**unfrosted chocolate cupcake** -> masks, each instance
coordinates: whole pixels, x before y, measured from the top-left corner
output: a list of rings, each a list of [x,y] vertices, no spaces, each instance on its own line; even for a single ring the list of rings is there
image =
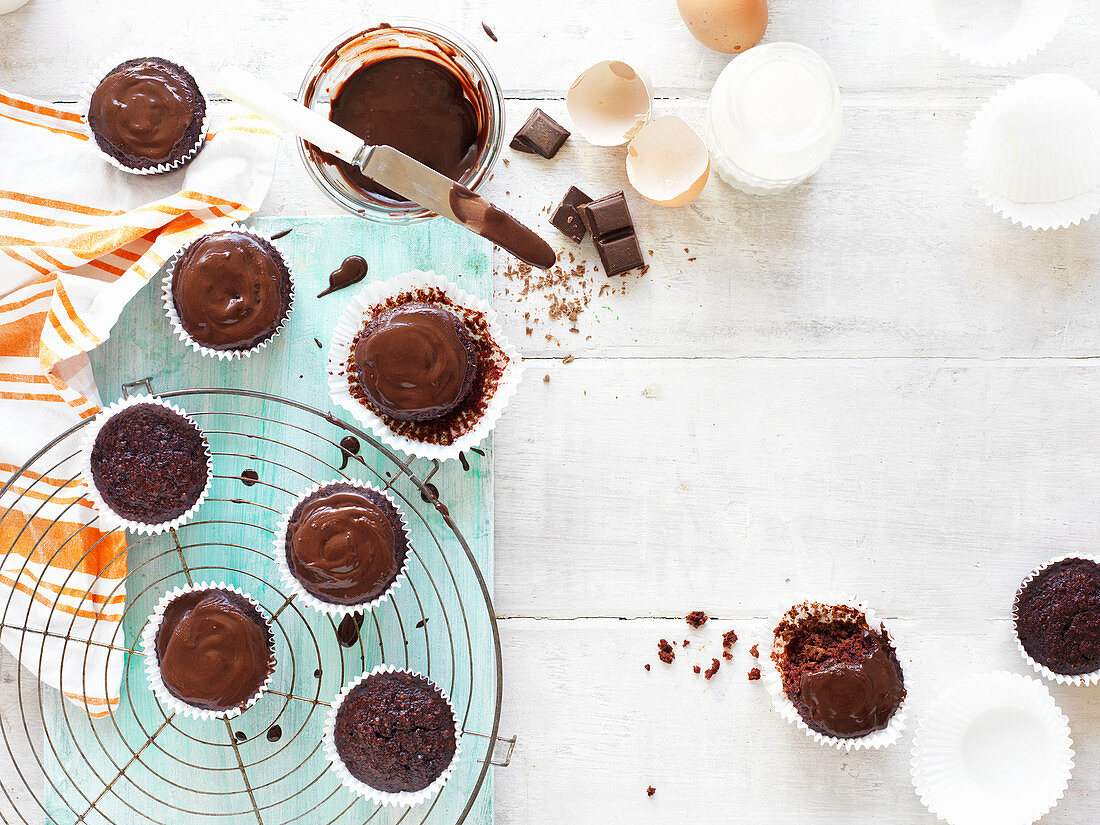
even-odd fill
[[[862,737],[886,727],[906,696],[902,670],[885,629],[871,629],[862,611],[845,605],[813,605],[814,609],[803,613],[790,612],[774,631],[778,644],[772,656],[781,678],[783,690],[808,727],[825,735],[840,738]]]
[[[292,297],[292,283],[287,264],[277,249],[264,238],[237,230],[223,230],[205,235],[190,243],[176,261],[171,279],[171,299],[181,327],[194,342],[207,349],[246,351],[273,337],[287,317]]]
[[[150,398],[148,403],[137,403],[126,406],[109,416],[97,433],[91,447],[90,464],[91,480],[104,504],[121,518],[144,525],[160,525],[184,515],[200,500],[209,481],[210,455],[206,437],[193,422],[173,409]]]
[[[88,125],[100,149],[123,166],[137,170],[151,169],[165,165],[173,168],[192,159],[202,147],[207,104],[192,75],[183,67],[158,57],[142,57],[126,61],[115,67],[103,77],[91,95],[88,114]]]
[[[321,602],[338,605],[365,605],[380,597],[392,586],[404,567],[408,550],[407,532],[399,514],[391,501],[380,491],[348,483],[337,482],[325,485],[307,496],[293,509],[287,523],[284,546],[287,569],[303,589]]]
[[[1044,566],[1026,580],[1017,595],[1013,612],[1016,632],[1022,646],[1031,658],[1054,673],[1069,676],[1088,674],[1100,670],[1100,564],[1090,559],[1064,558]]]
[[[478,370],[477,349],[468,331],[460,319],[443,307],[423,302],[409,302],[396,307],[371,320],[357,338],[354,347],[354,360],[358,373],[358,383],[367,404],[377,412],[401,421],[425,421],[440,418],[456,408],[470,391]]]
[[[214,587],[187,591],[175,597],[164,608],[155,636],[155,649],[161,681],[170,694],[191,707],[220,712],[245,708],[258,693],[274,669],[273,637],[265,619],[249,599],[231,590]]]
[[[416,792],[425,789],[446,772],[451,764],[457,749],[455,716],[449,704],[434,683],[420,675],[404,671],[382,672],[371,674],[350,689],[337,710],[333,732],[336,754],[350,775],[370,788],[389,794]]]

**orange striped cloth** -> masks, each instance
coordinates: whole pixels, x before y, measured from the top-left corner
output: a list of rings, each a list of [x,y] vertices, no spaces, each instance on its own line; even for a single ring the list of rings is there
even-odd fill
[[[106,339],[124,307],[181,245],[207,229],[247,217],[259,207],[270,186],[279,134],[267,121],[238,109],[211,127],[204,150],[184,170],[164,175],[135,176],[108,165],[83,129],[81,114],[0,91],[0,358],[0,477],[9,476],[50,439],[98,411],[99,400],[86,353]],[[55,473],[21,475],[0,498],[0,641],[22,664],[94,717],[109,714],[117,706],[125,649],[120,623],[125,606],[126,546],[122,533],[105,534],[89,525],[94,516],[70,461]]]

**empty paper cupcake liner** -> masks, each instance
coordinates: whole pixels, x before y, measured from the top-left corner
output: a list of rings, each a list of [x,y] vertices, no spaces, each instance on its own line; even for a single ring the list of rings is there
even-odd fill
[[[1064,795],[1074,766],[1071,733],[1067,720],[1042,682],[1023,675],[998,672],[965,679],[934,703],[917,726],[911,763],[912,781],[922,803],[935,815],[953,825],[1030,825],[1051,810]]]
[[[184,343],[204,356],[228,360],[246,358],[263,349],[279,335],[289,319],[294,307],[295,288],[293,272],[286,256],[275,242],[268,236],[240,224],[234,223],[220,229],[212,229],[194,238],[175,253],[167,262],[162,285],[162,300],[168,320],[176,336]],[[216,349],[205,346],[194,340],[183,326],[174,301],[172,284],[175,267],[190,246],[209,235],[220,231],[235,231],[253,236],[271,247],[285,266],[290,284],[290,293],[285,313],[274,331],[266,338],[248,349]]]
[[[293,595],[317,611],[330,615],[342,617],[354,613],[368,613],[391,599],[407,578],[408,559],[412,551],[409,541],[408,523],[403,512],[394,499],[387,493],[361,481],[349,479],[336,479],[328,482],[318,483],[295,499],[286,510],[282,520],[276,529],[274,539],[274,557],[282,578]],[[324,601],[308,591],[291,571],[287,560],[286,535],[290,519],[295,509],[307,498],[325,488],[335,484],[350,485],[380,494],[388,500],[397,514],[408,545],[405,558],[400,570],[391,585],[381,594],[372,600],[355,604],[341,604]]]
[[[856,599],[831,600],[805,599],[796,602],[790,607],[771,614],[769,629],[772,634],[772,640],[767,651],[760,656],[759,663],[762,679],[772,699],[775,710],[787,721],[803,731],[817,743],[834,747],[844,751],[884,748],[897,742],[905,728],[907,696],[891,717],[886,727],[861,737],[846,738],[831,736],[812,729],[803,719],[783,688],[782,679],[773,656],[780,653],[779,641],[773,630],[797,608],[806,607],[802,612],[806,617],[813,616],[812,606],[847,606],[862,611],[869,627],[877,632],[882,632],[882,623],[872,610]]]
[[[106,529],[123,529],[140,534],[158,534],[182,525],[192,518],[207,496],[213,477],[213,461],[209,443],[203,430],[184,410],[155,396],[144,394],[119,400],[105,408],[97,415],[85,434],[79,459],[80,469],[87,486],[87,497],[99,513],[99,522]],[[207,482],[197,500],[186,512],[171,520],[159,523],[148,523],[131,520],[115,512],[106,502],[95,483],[91,466],[92,451],[97,437],[109,419],[121,411],[142,404],[152,404],[168,409],[185,418],[199,430],[206,445],[207,467]]]
[[[1016,639],[1018,649],[1025,662],[1036,672],[1048,680],[1059,684],[1079,687],[1097,685],[1100,681],[1100,670],[1078,675],[1070,675],[1058,673],[1041,664],[1030,656],[1017,634]],[[1100,564],[1100,557],[1087,554],[1074,553],[1053,558],[1031,571],[1025,578],[1016,593],[1013,604],[1012,616],[1015,630],[1015,623],[1017,619],[1018,600],[1025,587],[1042,571],[1055,563],[1074,558],[1087,560]]]
[[[267,689],[275,670],[276,662],[273,644],[274,635],[267,614],[251,596],[238,588],[223,582],[214,583],[203,582],[183,587],[175,587],[160,599],[141,634],[141,644],[145,659],[145,670],[151,687],[161,704],[170,710],[188,717],[202,720],[229,719],[238,716],[257,702]],[[191,705],[174,696],[168,689],[161,676],[159,659],[156,649],[156,637],[167,606],[177,598],[187,593],[213,589],[230,591],[246,599],[264,619],[269,645],[270,663],[268,676],[258,690],[244,705],[223,711],[202,708]]]
[[[1076,79],[1066,75],[1039,75],[1008,85],[984,104],[969,127],[963,157],[981,199],[996,212],[1013,223],[1038,231],[1072,227],[1100,212],[1100,154],[1095,145],[1100,136],[1100,96]],[[1074,130],[1060,130],[1048,123],[1050,107],[1061,105],[1066,116],[1079,119]],[[1033,124],[1004,123],[1029,116],[1027,112],[1015,110],[1036,107]],[[1052,96],[1058,91],[1066,99],[1062,105]]]
[[[101,81],[114,69],[123,63],[136,58],[132,56],[113,60],[103,63],[95,74],[89,77],[85,84],[77,105],[77,112],[80,116],[83,131],[102,158],[121,171],[136,175],[146,175],[166,173],[182,167],[191,161],[204,145],[208,132],[210,115],[209,110],[209,97],[202,93],[206,103],[206,109],[195,144],[187,153],[171,163],[161,163],[154,166],[135,168],[128,166],[106,152],[100,147],[91,128],[88,116],[92,96]],[[137,57],[153,57],[170,62],[182,67],[182,63],[157,55],[141,55]]]
[[[461,733],[457,714],[449,696],[433,681],[420,673],[383,664],[376,667],[368,673],[364,673],[346,685],[333,701],[325,720],[323,732],[323,746],[325,754],[343,785],[358,795],[384,806],[414,806],[422,803],[443,787],[452,774],[461,754]],[[382,673],[391,673],[404,672],[427,680],[446,702],[455,721],[455,753],[448,767],[431,784],[419,791],[392,793],[378,790],[352,776],[345,766],[336,749],[335,742],[335,725],[338,712],[350,691],[356,686],[371,676]]]
[[[487,301],[476,298],[434,272],[415,270],[381,282],[366,284],[350,302],[336,324],[328,359],[329,387],[332,400],[351,414],[389,446],[409,455],[423,458],[445,460],[457,458],[460,452],[479,445],[493,429],[519,385],[523,370],[519,354],[505,338],[496,312]],[[389,300],[408,295],[408,300],[432,300],[418,297],[417,293],[441,292],[454,306],[443,306],[465,317],[467,329],[476,341],[484,337],[491,340],[500,375],[488,392],[483,410],[449,445],[427,442],[394,431],[386,421],[353,395],[347,368],[350,360],[356,336]],[[474,331],[468,321],[472,318],[483,318],[484,332]]]
[[[937,45],[956,58],[981,66],[998,68],[1019,62],[1034,56],[1047,47],[1064,24],[1070,7],[1070,0],[1020,0],[1011,24],[988,22],[984,25],[979,17],[975,17],[973,26],[967,26],[965,19],[953,28],[951,19],[944,16],[940,11],[949,3],[958,8],[966,7],[955,0],[923,0],[926,4],[926,27]],[[1006,8],[1007,3],[984,0],[991,13]],[[981,3],[970,2],[967,7],[977,10]]]

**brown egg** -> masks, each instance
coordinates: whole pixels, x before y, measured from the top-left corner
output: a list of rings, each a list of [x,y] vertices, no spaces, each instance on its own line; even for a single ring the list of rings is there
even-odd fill
[[[677,0],[678,10],[685,24],[694,37],[705,46],[716,51],[729,54],[736,54],[752,48],[763,38],[768,24],[768,9],[767,0]]]

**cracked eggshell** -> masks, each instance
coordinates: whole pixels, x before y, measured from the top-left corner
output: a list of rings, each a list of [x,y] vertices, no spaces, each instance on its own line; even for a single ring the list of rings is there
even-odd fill
[[[677,0],[678,10],[685,24],[693,36],[706,47],[719,52],[729,54],[739,54],[757,45],[766,33],[769,17],[767,0]]]
[[[626,160],[627,175],[632,186],[646,199],[659,205],[669,207],[681,206],[693,201],[701,192],[709,179],[710,163],[709,153],[702,139],[682,118],[667,114],[644,125],[629,143]]]
[[[583,72],[571,85],[566,98],[567,110],[577,130],[589,143],[600,146],[619,146],[630,140],[648,121],[652,112],[653,98],[652,85],[645,76],[623,61],[601,61]]]

